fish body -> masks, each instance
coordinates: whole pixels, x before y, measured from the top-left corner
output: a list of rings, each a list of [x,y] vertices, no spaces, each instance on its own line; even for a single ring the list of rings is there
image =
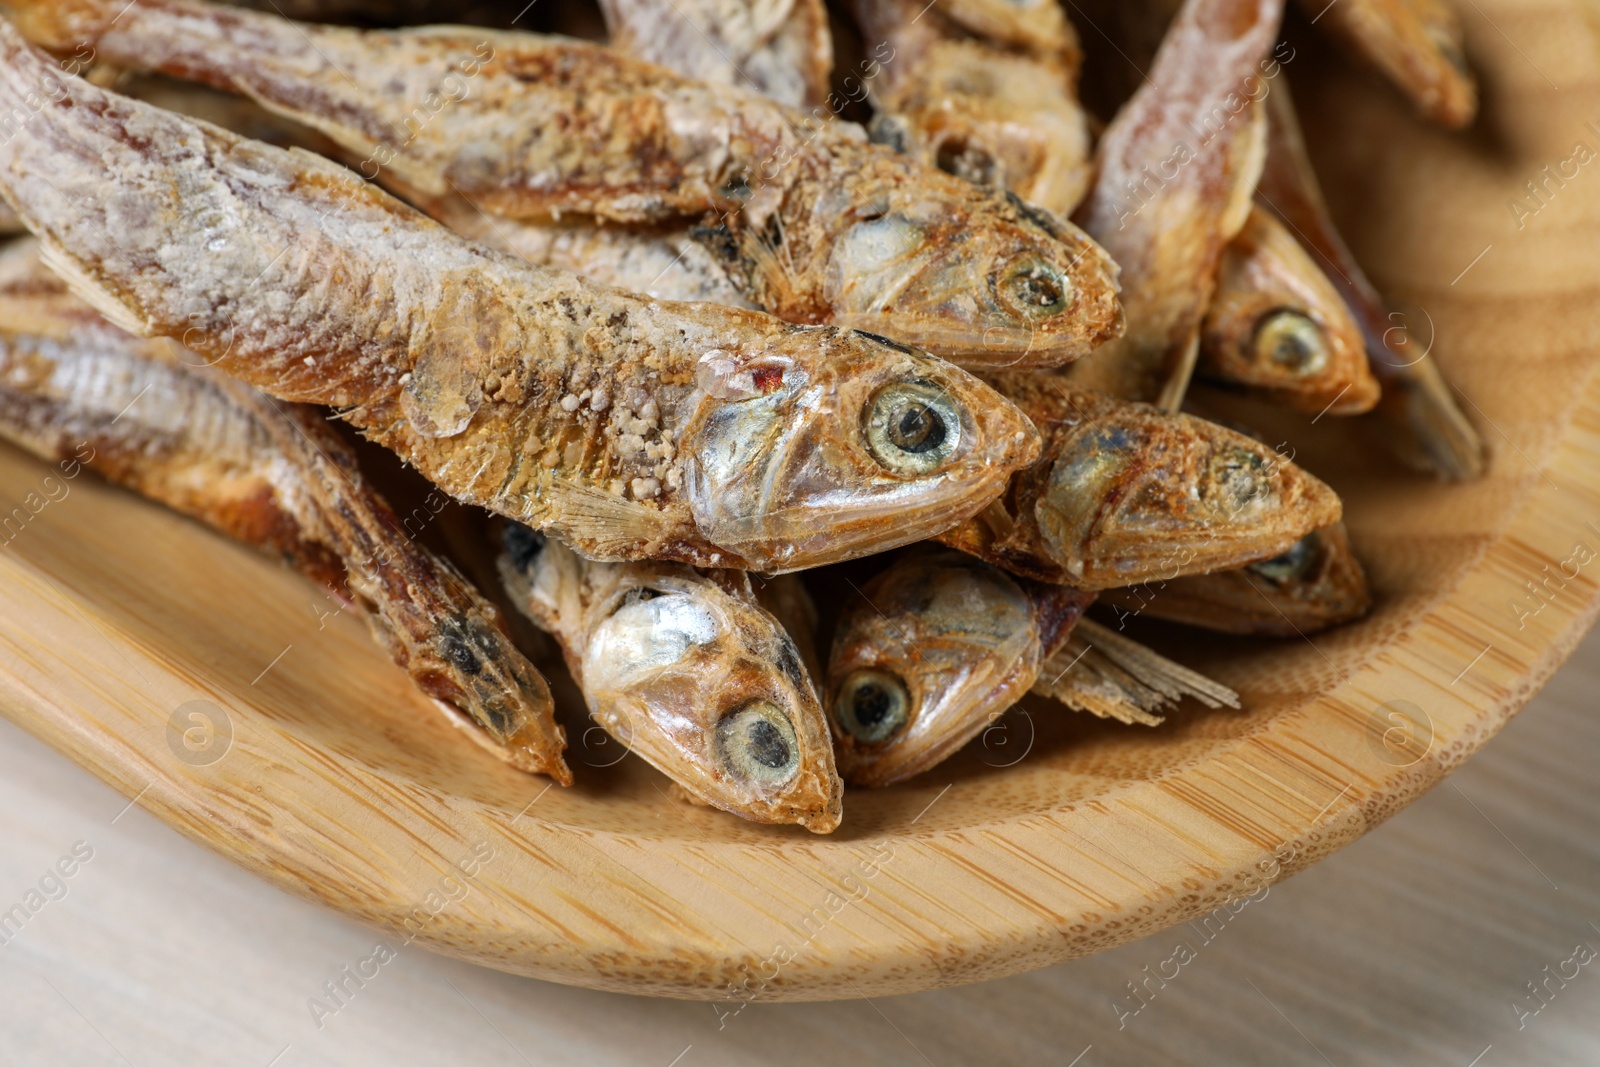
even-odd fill
[[[0,191],[43,239],[44,259],[82,296],[130,331],[174,337],[272,396],[334,406],[369,437],[398,453],[452,496],[555,533],[593,559],[667,558],[780,573],[923,539],[983,507],[1037,451],[1037,436],[1026,418],[986,385],[938,359],[858,332],[787,324],[757,312],[699,304],[668,304],[539,268],[455,236],[337,165],[302,152],[277,150],[65,78],[0,21],[0,106],[25,106],[36,85],[53,85],[51,101],[0,148]]]
[[[1462,25],[1454,9],[1444,0],[1346,0],[1327,6],[1319,0],[1301,0],[1301,7],[1315,17],[1320,27],[1340,40],[1375,67],[1412,102],[1418,111],[1433,121],[1452,129],[1468,126],[1477,112],[1477,88],[1464,54]]]
[[[1364,616],[1372,605],[1372,594],[1342,522],[1306,535],[1282,554],[1235,569],[1204,575],[1181,577],[1163,583],[1105,592],[1104,599],[1120,617],[1147,616],[1227,633],[1275,636],[1303,636]]]
[[[1198,373],[1266,396],[1309,414],[1351,415],[1368,411],[1379,401],[1380,389],[1368,366],[1363,336],[1340,295],[1284,224],[1261,206],[1252,207],[1245,225],[1224,249],[1216,289],[1202,327]]]
[[[362,160],[355,168],[436,213],[459,199],[492,216],[541,221],[571,213],[635,224],[701,219],[697,232],[755,304],[788,321],[856,327],[943,354],[995,365],[1053,365],[1079,357],[1123,329],[1113,263],[1077,227],[868,142],[861,128],[837,120],[819,123],[756,94],[689,79],[596,44],[554,37],[450,27],[373,31],[308,25],[191,0],[144,0],[130,8],[105,0],[13,0],[10,8],[33,39],[48,46],[92,47],[103,61],[195,80],[245,95],[317,129]]]
[[[848,608],[838,622],[828,668],[828,704],[840,770],[849,783],[881,787],[909,778],[943,761],[992,723],[1031,688],[1044,659],[1067,635],[1094,594],[1017,578],[969,556],[945,549],[907,553],[862,588],[863,601]]]
[[[776,619],[759,605],[747,573],[664,562],[595,563],[520,525],[508,524],[503,532],[502,575],[516,605],[557,640],[596,722],[698,800],[757,822],[799,824],[816,833],[832,832],[842,817],[842,790],[824,716],[798,650]]]
[[[1462,412],[1430,352],[1413,355],[1391,349],[1386,341],[1397,327],[1382,298],[1365,275],[1329,217],[1314,169],[1307,154],[1288,86],[1280,83],[1268,97],[1269,125],[1268,151],[1259,189],[1262,201],[1296,232],[1342,296],[1363,334],[1370,368],[1382,388],[1382,397],[1373,415],[1382,423],[1385,443],[1409,466],[1451,481],[1465,481],[1481,477],[1489,463],[1483,439]]]
[[[1168,413],[1147,404],[1127,403],[1081,387],[1061,376],[1015,372],[991,378],[994,384],[1026,413],[1045,437],[1040,461],[1014,476],[1005,495],[974,518],[938,536],[938,540],[1024,576],[1089,589],[1103,589],[1231,568],[1283,552],[1307,532],[1338,520],[1342,506],[1331,489],[1265,445],[1235,431],[1186,414]]]
[[[244,384],[204,366],[204,358],[167,341],[139,339],[111,325],[63,289],[25,247],[8,251],[0,276],[0,436],[46,459],[84,465],[137,492],[289,562],[342,597],[362,605],[375,637],[425,692],[463,711],[480,729],[491,750],[518,768],[572,781],[562,758],[564,739],[544,680],[500,630],[496,609],[448,564],[417,545],[381,497],[365,481],[348,447],[318,410],[275,402]]]
[[[856,0],[852,6],[864,37],[890,49],[888,61],[871,63],[865,82],[878,113],[872,125],[873,139],[916,154],[926,163],[984,185],[1010,190],[1031,203],[1065,217],[1079,204],[1090,181],[1090,150],[1086,116],[1074,93],[1080,55],[1075,37],[1066,23],[1066,43],[1056,51],[1033,53],[973,35],[943,13],[911,0]],[[1056,5],[1033,5],[1036,18],[1061,14]]]
[[[601,5],[613,46],[636,57],[705,81],[746,87],[794,108],[807,108],[822,104],[828,95],[833,53],[826,7],[820,0],[602,0]]]
[[[1119,264],[1127,332],[1074,366],[1072,374],[1081,383],[1126,399],[1152,402],[1171,411],[1179,406],[1194,364],[1202,319],[1214,288],[1223,247],[1244,224],[1263,155],[1265,115],[1257,102],[1268,90],[1258,68],[1274,43],[1282,12],[1282,0],[1186,0],[1158,51],[1148,79],[1111,122],[1097,148],[1098,177],[1076,217]]]

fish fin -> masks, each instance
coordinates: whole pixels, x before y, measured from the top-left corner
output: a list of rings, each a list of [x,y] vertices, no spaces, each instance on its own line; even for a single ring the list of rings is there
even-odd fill
[[[801,300],[802,287],[796,283],[796,272],[788,261],[782,237],[781,217],[774,216],[770,224],[779,231],[776,241],[759,231],[751,231],[739,237],[739,249],[751,265],[750,273],[753,278],[760,278],[764,293],[761,304],[769,308],[794,308]]]
[[[1239,696],[1234,690],[1169,659],[1133,640],[1090,620],[1082,620],[1077,628],[1086,640],[1096,645],[1109,660],[1127,671],[1149,687],[1166,694],[1174,701],[1189,695],[1210,708],[1226,706],[1236,709],[1241,707]]]
[[[1238,695],[1232,690],[1090,620],[1081,620],[1064,646],[1045,661],[1032,691],[1059,700],[1072,708],[1130,724],[1157,725],[1164,720],[1156,712],[1168,709],[1187,695],[1210,707],[1240,707]]]
[[[684,533],[684,523],[662,508],[621,497],[592,486],[566,479],[554,479],[544,490],[542,494],[550,509],[550,517],[540,525],[559,536],[585,557],[602,561],[619,562],[656,556],[667,542]]]
[[[1113,663],[1103,652],[1075,633],[1057,652],[1043,662],[1031,692],[1060,701],[1072,709],[1134,725],[1157,726],[1165,720],[1153,711],[1169,707],[1170,701],[1160,693],[1145,686]]]
[[[105,318],[120,328],[136,336],[151,336],[150,327],[98,281],[89,275],[80,263],[51,239],[40,240],[40,260],[52,271],[65,282],[71,292],[90,305]]]

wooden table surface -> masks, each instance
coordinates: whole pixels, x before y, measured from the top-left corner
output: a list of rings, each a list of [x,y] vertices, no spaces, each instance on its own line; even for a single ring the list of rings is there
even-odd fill
[[[669,1002],[596,993],[511,977],[404,948],[392,954],[372,932],[269,887],[183,838],[8,722],[0,726],[0,908],[37,906],[21,929],[0,926],[0,1064],[172,1065],[637,1064],[653,1067],[762,1063],[980,1064],[1412,1064],[1600,1064],[1600,942],[1600,632],[1495,740],[1450,779],[1355,845],[1204,926],[1184,926],[1089,958],[989,984],[869,1001],[803,1005]]]

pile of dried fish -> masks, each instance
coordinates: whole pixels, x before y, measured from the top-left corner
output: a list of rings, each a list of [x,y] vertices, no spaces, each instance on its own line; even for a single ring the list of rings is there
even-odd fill
[[[363,612],[391,656],[511,765],[571,782],[551,693],[484,594],[410,535],[362,473],[340,423],[395,453],[445,497],[492,511],[503,593],[556,643],[597,724],[676,782],[682,796],[755,820],[830,832],[843,818],[843,785],[888,786],[943,762],[1029,693],[1103,718],[1154,726],[1179,700],[1238,707],[1235,693],[1119,633],[1133,614],[1245,635],[1305,633],[1364,615],[1372,601],[1333,490],[1249,432],[1184,411],[1192,377],[1317,418],[1375,412],[1402,460],[1449,479],[1481,474],[1484,448],[1431,361],[1398,361],[1385,347],[1386,310],[1329,221],[1286,88],[1282,0],[1167,0],[1086,6],[1096,39],[1142,73],[1136,84],[1100,69],[1057,0],[848,0],[601,0],[605,42],[584,11],[543,8],[540,24],[579,36],[525,32],[488,0],[469,16],[504,28],[432,25],[429,0],[354,0],[292,7],[189,0],[0,0],[0,233],[22,233],[0,257],[0,436],[40,456],[73,461],[289,562]],[[1323,24],[1438,123],[1466,125],[1476,104],[1454,16],[1440,3],[1349,0]],[[853,593],[824,630],[807,591],[842,581]]]

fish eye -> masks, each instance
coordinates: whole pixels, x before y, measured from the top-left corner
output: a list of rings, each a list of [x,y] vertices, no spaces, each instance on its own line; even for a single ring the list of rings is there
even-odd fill
[[[1328,341],[1322,328],[1302,313],[1288,309],[1277,309],[1259,321],[1252,338],[1252,355],[1257,363],[1282,369],[1298,376],[1308,376],[1321,372],[1327,365],[1331,356]]]
[[[715,727],[715,748],[724,765],[736,776],[763,786],[782,786],[798,773],[800,754],[796,733],[788,718],[775,704],[758,699],[722,717]]]
[[[1222,504],[1230,513],[1230,518],[1238,519],[1241,513],[1264,501],[1271,491],[1267,461],[1261,456],[1242,448],[1227,448],[1212,457],[1209,467],[1210,480]]]
[[[1459,71],[1463,73],[1470,73],[1470,69],[1458,43],[1453,38],[1447,28],[1436,23],[1429,23],[1424,28],[1425,35],[1438,52],[1444,55],[1448,62]]]
[[[944,139],[938,144],[935,154],[935,164],[940,170],[978,185],[988,187],[1000,184],[1000,165],[991,152],[961,136],[953,136]]]
[[[905,684],[895,676],[875,670],[861,669],[853,672],[846,677],[835,704],[836,718],[850,736],[859,742],[873,744],[887,740],[900,732],[908,722],[911,699]]]
[[[1071,285],[1065,275],[1054,265],[1036,256],[1023,256],[1009,263],[998,278],[997,291],[1000,298],[1014,313],[1026,318],[1040,320],[1057,316],[1067,309],[1071,294]]]
[[[945,391],[928,382],[914,381],[891,384],[879,391],[868,406],[865,430],[869,450],[882,466],[896,474],[928,474],[941,468],[955,452],[961,440],[961,420],[958,410]]]
[[[1278,584],[1305,577],[1319,557],[1317,535],[1315,531],[1302,538],[1280,555],[1248,565],[1247,569],[1269,581]]]
[[[507,522],[502,533],[502,544],[513,566],[520,572],[526,572],[536,561],[546,545],[545,535],[518,522]]]

